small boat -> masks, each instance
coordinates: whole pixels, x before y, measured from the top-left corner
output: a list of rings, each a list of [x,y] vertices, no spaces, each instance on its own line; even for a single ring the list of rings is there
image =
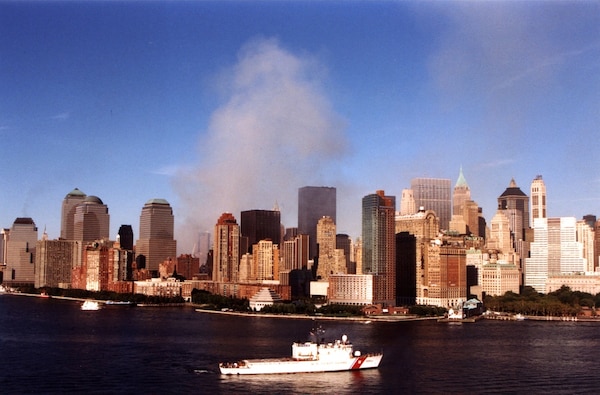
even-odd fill
[[[87,300],[81,305],[81,310],[88,311],[92,311],[99,310],[100,308],[99,304],[97,301]]]
[[[219,368],[222,375],[243,375],[296,373],[329,372],[378,368],[384,353],[374,353],[362,354],[359,350],[355,351],[347,336],[343,335],[340,340],[330,343],[319,343],[315,341],[303,342],[293,342],[292,347],[292,357],[261,359],[247,359],[236,362],[220,363]]]
[[[522,321],[526,319],[526,317],[520,313],[519,313],[514,316],[515,320],[520,321]]]

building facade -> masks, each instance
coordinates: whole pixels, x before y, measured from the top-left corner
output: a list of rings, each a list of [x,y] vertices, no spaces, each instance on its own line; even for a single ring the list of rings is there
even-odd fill
[[[215,226],[214,239],[213,270],[213,280],[216,282],[233,283],[238,281],[238,276],[240,256],[239,243],[240,245],[240,228],[234,216],[230,213],[223,213],[218,220]]]
[[[395,211],[396,205],[394,196],[386,196],[382,189],[373,194],[368,195],[362,198],[362,274],[370,274],[374,275],[373,301],[383,305],[394,306],[396,302],[396,255],[395,232]]]
[[[314,259],[317,255],[316,230],[318,221],[324,216],[330,216],[336,223],[336,188],[332,187],[326,187],[306,186],[298,189],[298,234],[309,234],[309,259]]]
[[[275,244],[279,245],[281,242],[281,230],[280,211],[276,210],[249,210],[241,212],[241,221],[240,225],[241,229],[241,235],[248,238],[248,251],[243,252],[251,252],[252,246],[262,240],[270,240]]]
[[[531,202],[531,223],[533,223],[533,220],[537,218],[547,218],[546,207],[546,187],[541,175],[537,175],[534,179],[531,184],[530,190]]]
[[[75,211],[77,206],[83,202],[87,195],[77,188],[67,194],[63,200],[61,212],[61,234],[60,238],[66,240],[75,240],[75,231],[74,227],[75,221]]]
[[[433,210],[438,218],[441,229],[446,230],[448,229],[452,214],[452,202],[451,179],[421,178],[415,178],[411,180],[411,188],[413,191],[416,207],[420,209],[422,207],[426,210]]]
[[[177,251],[176,241],[174,238],[174,217],[172,209],[169,203],[164,199],[149,199],[141,210],[139,230],[139,238],[136,243],[136,249],[137,261],[144,265],[144,268],[154,273],[158,271],[160,263],[169,258],[175,259]]]
[[[109,234],[110,218],[107,205],[103,203],[101,199],[95,196],[86,196],[82,203],[78,204],[75,209],[74,222],[74,234],[73,239],[84,243],[109,238]]]
[[[35,280],[34,273],[36,250],[36,245],[38,237],[38,231],[37,227],[32,219],[27,217],[16,218],[12,226],[9,230],[4,229],[5,240],[6,240],[4,248],[5,264],[3,276],[3,282],[9,286],[30,285],[34,285]]]

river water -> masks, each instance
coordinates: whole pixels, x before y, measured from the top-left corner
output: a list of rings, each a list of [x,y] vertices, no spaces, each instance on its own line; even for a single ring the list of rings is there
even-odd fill
[[[322,394],[371,393],[377,394],[444,393],[561,393],[565,394],[597,393],[600,388],[600,323],[570,322],[497,321],[483,320],[476,323],[446,324],[429,321],[386,323],[367,323],[340,321],[321,321],[327,339],[335,339],[346,333],[357,349],[364,351],[384,351],[384,357],[379,369],[349,372],[262,376],[220,376],[217,362],[246,358],[290,356],[292,340],[305,340],[314,323],[310,320],[227,316],[197,312],[191,307],[141,307],[107,306],[98,311],[81,311],[78,302],[0,294],[0,394],[26,393],[173,394],[289,393]]]

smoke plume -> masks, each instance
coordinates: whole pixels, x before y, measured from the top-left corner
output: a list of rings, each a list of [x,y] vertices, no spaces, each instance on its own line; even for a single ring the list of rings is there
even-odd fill
[[[232,212],[239,222],[239,212],[252,209],[272,209],[277,202],[281,210],[282,222],[287,226],[295,226],[297,219],[297,189],[306,185],[323,185],[335,178],[335,162],[347,151],[341,118],[335,114],[322,90],[323,67],[313,57],[294,54],[284,48],[274,39],[261,39],[250,42],[240,51],[237,63],[219,76],[217,85],[223,102],[212,114],[207,128],[199,137],[198,162],[175,177],[175,188],[181,201],[178,215],[185,218],[176,232],[180,251],[190,251],[199,231],[212,231],[221,212]]]

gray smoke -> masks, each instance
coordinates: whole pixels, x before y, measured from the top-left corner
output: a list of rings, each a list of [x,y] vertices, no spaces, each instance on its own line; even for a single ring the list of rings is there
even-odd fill
[[[334,112],[322,88],[323,67],[311,56],[294,54],[284,48],[274,39],[259,39],[249,43],[240,51],[237,63],[218,77],[218,85],[223,102],[211,115],[207,130],[200,135],[198,162],[175,177],[175,188],[179,196],[181,205],[178,215],[186,217],[176,231],[180,252],[190,252],[199,231],[212,231],[221,212],[232,212],[238,221],[240,211],[254,209],[272,209],[277,201],[280,207],[284,226],[295,226],[297,221],[297,189],[306,185],[323,185],[335,178],[335,163],[346,151],[346,141],[343,133],[344,123]]]

